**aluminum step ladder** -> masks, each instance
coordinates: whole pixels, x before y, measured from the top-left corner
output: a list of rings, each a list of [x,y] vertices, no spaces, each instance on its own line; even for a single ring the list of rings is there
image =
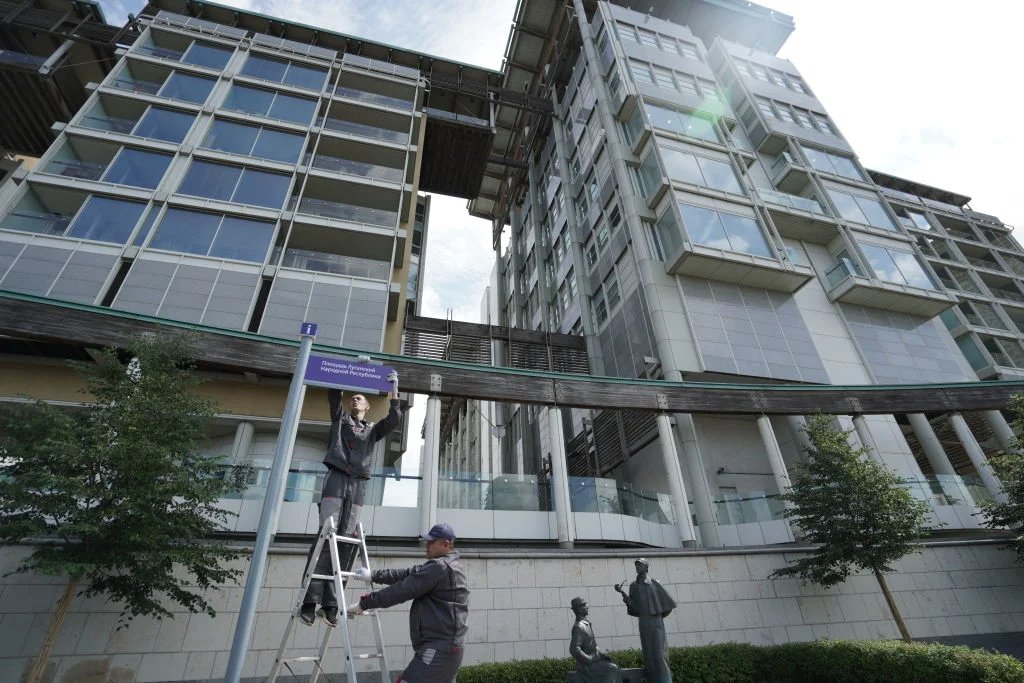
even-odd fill
[[[368,610],[361,615],[373,617],[376,652],[354,653],[349,625],[349,620],[357,615],[350,613],[342,579],[354,576],[354,572],[342,568],[337,543],[356,545],[365,567],[372,572],[362,524],[357,525],[355,538],[337,535],[333,516],[324,522],[303,578],[300,595],[289,620],[267,681],[272,683],[276,681],[283,667],[294,675],[298,675],[290,668],[292,663],[313,662],[313,670],[310,675],[309,683],[316,683],[324,671],[323,664],[333,633],[340,629],[343,641],[348,683],[357,683],[357,663],[364,660],[378,659],[380,667],[381,683],[390,683],[389,672],[384,649],[383,632],[377,610]],[[312,579],[333,580],[339,601],[338,627],[325,627],[325,633],[316,656],[287,657],[288,645],[296,625],[301,623],[299,615],[307,589]],[[325,543],[329,545],[333,573],[329,575],[315,574],[315,566]]]

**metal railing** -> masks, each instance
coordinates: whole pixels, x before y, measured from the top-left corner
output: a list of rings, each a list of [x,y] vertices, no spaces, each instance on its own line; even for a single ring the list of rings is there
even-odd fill
[[[20,210],[14,210],[0,224],[0,228],[49,235],[63,235],[67,230],[72,217],[53,213],[43,213]]]
[[[358,206],[314,198],[303,198],[300,202],[294,195],[289,201],[288,208],[302,213],[369,225],[393,228],[397,222],[398,216],[397,212]]]
[[[396,143],[404,145],[408,144],[409,137],[407,133],[392,130],[366,124],[357,123],[329,117],[319,116],[316,123],[326,129],[369,139]]]
[[[398,183],[402,182],[403,170],[396,168],[377,164],[373,164],[322,154],[313,155],[307,152],[302,163],[308,164],[317,169],[330,171],[348,175],[371,178]]]
[[[803,197],[773,190],[764,188],[758,188],[758,192],[765,201],[783,205],[791,208],[810,212],[822,215],[828,215],[826,211],[816,199]]]
[[[379,280],[387,280],[390,266],[388,262],[301,249],[289,248],[285,252],[281,265],[285,267],[354,277],[358,277]]]
[[[411,110],[415,104],[412,101],[390,96],[349,87],[343,86],[338,86],[335,91],[335,96],[338,96],[381,105],[404,110]]]
[[[131,92],[137,92],[151,95],[155,95],[162,88],[162,83],[126,78],[117,78],[111,80],[108,84],[118,89],[125,90]]]
[[[72,160],[54,159],[46,165],[42,172],[49,174],[60,175],[66,177],[90,180],[96,180],[100,178],[107,168],[106,164],[93,163],[76,160]]]
[[[131,132],[137,123],[137,120],[116,117],[87,115],[82,118],[79,122],[81,126],[102,130],[107,130],[127,134]]]
[[[378,506],[386,503],[393,507],[416,507],[420,478],[417,476],[403,476],[393,468],[386,468],[381,471],[373,472],[365,487],[364,504]],[[322,463],[304,461],[293,461],[288,472],[284,497],[285,502],[318,503],[327,469]],[[243,490],[227,495],[225,499],[261,500],[265,497],[271,469],[271,460],[261,460],[250,461],[246,485]],[[223,465],[225,475],[231,470],[231,465]]]
[[[421,74],[419,70],[414,68],[373,59],[357,55],[347,53],[343,56],[342,63],[346,66],[351,67],[362,68],[371,71],[418,80]]]

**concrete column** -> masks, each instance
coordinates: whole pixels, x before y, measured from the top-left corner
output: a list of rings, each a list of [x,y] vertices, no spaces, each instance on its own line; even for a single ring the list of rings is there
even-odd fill
[[[716,512],[708,483],[703,460],[692,415],[688,414],[675,414],[676,432],[679,437],[691,486],[690,491],[693,498],[698,527],[701,535],[701,544],[705,547],[721,547]],[[674,441],[671,446],[676,447]]]
[[[424,436],[421,458],[421,494],[420,521],[421,533],[426,533],[437,521],[438,485],[438,472],[440,444],[440,420],[441,414],[439,397],[432,395],[427,400]]]
[[[853,421],[856,433],[862,445],[867,451],[867,455],[877,463],[882,464],[882,460],[869,428],[863,415],[853,415]]]
[[[925,415],[920,413],[907,414],[908,420],[916,437],[920,443],[929,462],[936,475],[957,475],[929,421]]]
[[[791,481],[769,418],[766,414],[757,417],[757,425],[779,493],[787,493],[791,486]]]
[[[958,413],[952,413],[948,417],[958,438],[961,442],[967,454],[989,492],[998,502],[1003,503],[1007,502],[1007,497],[1003,491],[1001,483],[993,471],[984,453],[963,417]]]
[[[689,509],[685,486],[670,420],[668,414],[662,413],[656,417],[663,461],[667,476],[675,517],[676,528],[683,547],[696,547],[696,538]]]
[[[983,415],[989,427],[993,432],[998,442],[1003,450],[1009,451],[1017,438],[1012,428],[999,410],[985,410]]]
[[[804,415],[789,415],[785,417],[788,426],[794,437],[799,448],[801,460],[806,457],[806,449],[810,448],[812,445],[806,430],[807,423]]]
[[[249,455],[254,435],[254,426],[251,422],[241,421],[236,427],[232,448],[231,459],[233,463],[244,463],[249,461]]]
[[[555,505],[556,524],[559,546],[563,548],[572,548],[575,537],[575,527],[571,509],[570,494],[567,470],[564,433],[561,416],[561,409],[554,407],[547,408],[548,418],[551,467],[550,485],[552,489],[552,498]]]

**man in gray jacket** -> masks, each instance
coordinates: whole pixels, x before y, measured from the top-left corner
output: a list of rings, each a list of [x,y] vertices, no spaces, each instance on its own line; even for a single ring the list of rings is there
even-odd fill
[[[416,654],[395,683],[453,683],[462,661],[467,625],[469,590],[465,573],[454,548],[455,534],[450,525],[441,522],[420,538],[427,541],[426,550],[427,562],[408,569],[385,569],[373,571],[372,576],[363,567],[355,574],[358,578],[389,585],[383,589],[363,595],[359,602],[360,610],[389,607],[409,600],[413,601],[410,611],[410,639]]]

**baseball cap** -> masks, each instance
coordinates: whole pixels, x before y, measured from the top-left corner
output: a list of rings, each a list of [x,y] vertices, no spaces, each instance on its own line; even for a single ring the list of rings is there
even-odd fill
[[[435,524],[427,533],[419,535],[422,540],[433,540],[442,539],[450,541],[455,541],[456,536],[452,527],[446,523]]]

